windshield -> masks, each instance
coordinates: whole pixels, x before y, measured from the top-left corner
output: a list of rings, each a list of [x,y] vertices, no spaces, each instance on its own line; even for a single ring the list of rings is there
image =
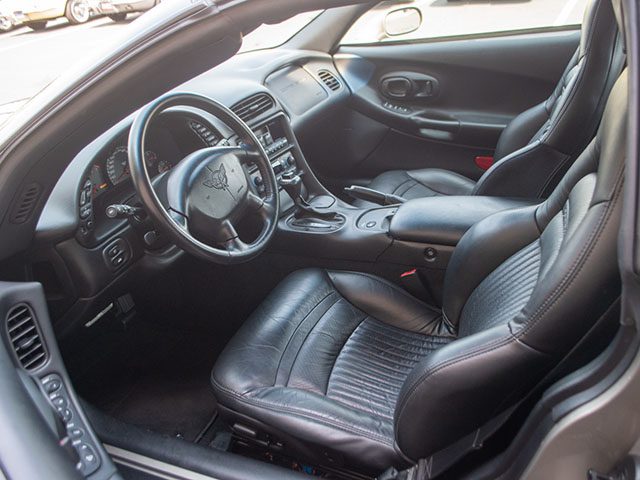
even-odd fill
[[[101,51],[108,51],[109,45],[118,45],[119,39],[126,34],[127,26],[156,6],[159,0],[137,0],[112,2],[108,0],[41,0],[37,2],[29,0],[0,0],[0,57],[3,63],[0,76],[0,126],[22,106],[56,78],[82,60]],[[320,11],[302,13],[275,25],[262,25],[244,38],[241,52],[277,47],[287,41],[319,15]]]

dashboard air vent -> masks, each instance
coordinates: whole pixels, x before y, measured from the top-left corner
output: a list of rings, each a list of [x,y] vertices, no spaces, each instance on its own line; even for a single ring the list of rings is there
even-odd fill
[[[40,367],[47,361],[47,352],[31,308],[24,304],[20,304],[12,308],[8,314],[6,322],[9,339],[19,362],[24,369],[31,371]]]
[[[41,193],[41,188],[39,184],[35,183],[30,183],[24,187],[17,202],[14,207],[11,215],[10,222],[16,224],[22,224],[28,220],[32,213]]]
[[[231,108],[233,112],[245,122],[249,122],[270,110],[275,106],[274,100],[268,94],[258,94],[237,103]]]
[[[341,88],[341,84],[334,74],[327,70],[319,70],[318,75],[327,87],[333,91],[337,91]]]

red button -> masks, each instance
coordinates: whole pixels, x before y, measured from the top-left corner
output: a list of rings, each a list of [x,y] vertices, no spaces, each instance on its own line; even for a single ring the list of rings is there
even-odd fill
[[[492,156],[477,156],[474,161],[477,167],[481,169],[486,171],[487,170],[493,165],[494,161],[494,157]]]

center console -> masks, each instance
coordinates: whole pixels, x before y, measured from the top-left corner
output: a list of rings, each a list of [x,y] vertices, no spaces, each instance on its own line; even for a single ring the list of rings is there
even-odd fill
[[[407,201],[387,196],[380,200],[381,206],[372,203],[370,208],[357,208],[335,197],[323,187],[308,166],[285,114],[279,114],[251,127],[269,156],[280,187],[281,215],[273,248],[287,254],[350,262],[383,263],[404,267],[444,270],[456,245],[464,233],[476,223],[490,215],[505,210],[533,205],[538,201],[491,197],[463,196],[431,197]],[[258,192],[264,191],[264,183],[256,167],[249,172]],[[375,191],[368,191],[371,197],[376,201]]]

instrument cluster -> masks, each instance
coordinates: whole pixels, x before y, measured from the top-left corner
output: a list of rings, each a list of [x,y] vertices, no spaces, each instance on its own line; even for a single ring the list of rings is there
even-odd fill
[[[130,173],[128,161],[128,148],[122,144],[112,149],[104,159],[93,164],[91,168],[89,177],[92,187],[91,191],[94,198],[110,190],[130,178]],[[147,150],[145,153],[145,160],[147,168],[151,177],[154,177],[171,169],[174,165],[170,160],[163,158],[153,150]]]

